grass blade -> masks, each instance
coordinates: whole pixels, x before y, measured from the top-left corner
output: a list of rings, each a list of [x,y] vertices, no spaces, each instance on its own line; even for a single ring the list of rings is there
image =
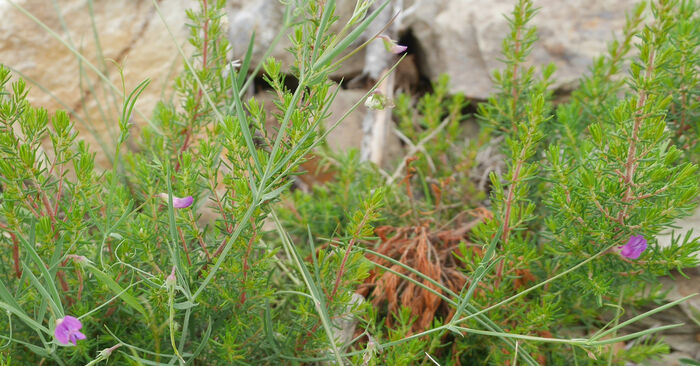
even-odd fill
[[[283,245],[287,247],[292,255],[292,259],[300,272],[306,285],[314,299],[313,303],[321,319],[322,324],[329,340],[330,345],[335,357],[336,362],[340,365],[344,364],[339,350],[335,342],[335,337],[332,328],[332,323],[327,311],[323,293],[315,283],[313,277],[306,267],[306,266],[296,250],[295,246],[291,242],[287,234],[273,211],[271,214]]]

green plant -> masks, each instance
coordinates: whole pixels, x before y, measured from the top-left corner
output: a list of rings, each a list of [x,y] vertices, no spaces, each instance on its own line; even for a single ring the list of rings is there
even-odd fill
[[[540,70],[523,65],[536,39],[536,29],[528,25],[536,12],[531,1],[518,1],[510,20],[511,29],[503,48],[505,68],[493,74],[498,93],[477,108],[483,129],[477,142],[463,146],[458,140],[458,121],[464,120],[460,96],[446,97],[446,79],[442,79],[413,107],[409,97],[398,96],[396,113],[400,130],[413,158],[402,161],[389,182],[378,241],[366,241],[363,251],[374,267],[366,284],[375,291],[357,290],[379,307],[366,320],[375,362],[395,362],[393,357],[411,355],[411,362],[502,364],[621,364],[653,358],[670,350],[656,337],[633,342],[622,352],[609,346],[682,324],[673,324],[632,334],[623,332],[625,326],[685,300],[667,303],[646,313],[635,314],[634,303],[664,301],[654,280],[696,266],[700,240],[691,233],[674,238],[670,247],[658,248],[654,238],[697,205],[698,187],[697,168],[683,141],[693,141],[698,134],[677,121],[697,113],[687,97],[697,90],[695,58],[697,29],[688,28],[697,18],[693,2],[660,1],[651,5],[653,19],[642,27],[643,3],[630,15],[621,40],[611,43],[608,55],[600,57],[567,102],[554,106],[549,88],[554,68],[549,65]],[[464,196],[474,196],[474,178],[459,167],[478,165],[474,148],[485,148],[487,138],[503,139],[506,174],[491,173],[490,210],[478,209],[478,201]],[[311,224],[321,207],[310,195],[297,193],[290,204]],[[403,330],[410,310],[413,334],[381,343],[384,330],[373,328],[376,321]],[[480,212],[481,225],[465,225],[461,212]],[[427,187],[447,177],[458,178],[460,183],[432,190]],[[457,210],[436,214],[436,200],[442,192],[442,205],[456,204]],[[310,225],[317,236],[332,236],[337,228]],[[424,354],[415,354],[405,342],[423,341]],[[335,182],[314,190],[342,191]],[[632,61],[628,78],[620,78],[627,60]],[[630,56],[634,38],[639,36],[638,53]],[[439,267],[422,261],[431,258],[439,257]],[[451,272],[450,256],[462,274]],[[431,159],[450,163],[431,166]],[[457,289],[446,278],[461,284]],[[357,193],[368,189],[358,184]]]
[[[111,169],[99,173],[89,147],[80,140],[67,113],[50,114],[27,103],[25,81],[10,82],[10,70],[0,66],[0,305],[8,320],[0,322],[0,364],[32,364],[98,364],[107,360],[117,364],[305,364],[328,361],[338,364],[543,364],[622,365],[659,356],[670,349],[652,334],[681,325],[676,323],[627,334],[627,326],[687,300],[666,301],[654,280],[696,265],[700,240],[691,233],[673,238],[671,246],[661,249],[654,237],[696,206],[699,193],[697,167],[698,15],[694,1],[660,0],[652,3],[649,23],[643,21],[644,5],[635,8],[620,40],[612,43],[608,55],[599,58],[568,101],[555,106],[550,88],[554,67],[524,67],[537,36],[530,22],[536,13],[531,0],[517,0],[503,48],[504,69],[493,74],[498,91],[477,109],[482,128],[477,139],[463,140],[461,126],[467,119],[464,96],[448,94],[448,78],[442,77],[414,104],[409,96],[398,96],[395,116],[408,151],[391,175],[360,161],[356,151],[321,156],[333,167],[334,179],[305,191],[288,192],[298,167],[325,138],[324,123],[345,118],[328,114],[340,87],[327,78],[348,56],[341,57],[389,2],[359,1],[349,22],[336,34],[328,28],[336,21],[334,0],[300,0],[286,7],[282,32],[289,30],[295,62],[288,75],[272,57],[252,65],[252,43],[241,62],[229,62],[222,13],[225,1],[200,0],[199,10],[188,12],[192,56],[184,58],[186,68],[176,80],[177,104],[164,100],[154,109],[149,125],[136,135],[130,126],[135,102],[150,82],[113,97],[120,105]],[[274,98],[276,129],[267,127],[269,108],[242,93],[260,71]],[[505,171],[481,167],[480,154],[500,148]],[[488,191],[480,191],[478,167],[490,173]],[[135,152],[124,147],[131,137],[139,147]],[[634,305],[655,304],[651,310],[639,311]],[[290,91],[284,79],[294,78],[297,85]],[[612,345],[629,341],[623,351]]]
[[[332,34],[328,27],[335,21],[333,1],[307,1],[286,9],[285,29],[294,26],[293,49],[298,61],[292,71],[299,84],[293,91],[285,87],[280,63],[270,58],[263,63],[264,76],[274,91],[280,111],[276,135],[267,135],[264,107],[253,99],[241,101],[243,87],[252,81],[251,47],[239,66],[226,61],[228,47],[221,18],[224,1],[200,1],[200,10],[188,12],[191,44],[196,51],[177,80],[178,107],[164,101],[155,108],[151,124],[136,136],[140,151],[125,152],[123,147],[132,132],[130,121],[136,99],[149,83],[145,81],[129,94],[124,93],[112,169],[99,175],[86,145],[76,141],[76,134],[66,113],[59,112],[50,119],[45,110],[30,107],[23,80],[9,85],[9,70],[1,68],[2,100],[2,250],[13,255],[4,257],[0,307],[9,315],[0,327],[19,363],[35,363],[44,358],[57,364],[96,363],[108,358],[115,362],[143,364],[181,364],[219,359],[231,362],[273,362],[294,351],[278,348],[277,335],[280,329],[299,328],[319,319],[328,320],[329,309],[294,300],[296,316],[288,312],[286,287],[276,290],[271,286],[283,273],[273,271],[279,248],[261,241],[263,221],[271,211],[271,205],[290,184],[289,178],[311,149],[322,140],[317,128],[330,118],[327,111],[337,91],[326,75],[341,64],[334,63],[338,55],[353,43],[387,3],[365,17],[369,3],[356,8],[357,15],[346,25],[347,34]],[[87,338],[72,348],[63,347],[53,334],[69,315],[79,318]],[[320,333],[312,343],[291,345],[311,353],[322,342],[340,358],[332,333]],[[343,310],[348,297],[344,291],[332,306]],[[200,218],[204,211],[214,211],[216,219],[206,222]],[[345,259],[346,271],[355,271],[354,259]],[[49,139],[51,151],[43,151],[42,140]],[[355,229],[359,235],[367,231],[362,221]],[[253,140],[258,133],[264,137],[261,143]]]

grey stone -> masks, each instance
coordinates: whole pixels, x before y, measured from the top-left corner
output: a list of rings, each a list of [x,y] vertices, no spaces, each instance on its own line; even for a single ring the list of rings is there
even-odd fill
[[[697,207],[692,215],[678,220],[674,224],[677,228],[667,230],[657,237],[658,244],[662,247],[666,247],[671,245],[671,236],[678,237],[682,240],[688,231],[693,230],[693,233],[691,239],[700,235],[700,207]],[[700,251],[696,255],[696,256],[700,262]],[[700,286],[698,286],[696,291],[700,291]]]
[[[172,40],[165,26],[150,1],[102,1],[94,3],[94,18],[101,45],[102,59],[98,57],[97,46],[93,37],[88,1],[83,0],[59,0],[54,8],[52,1],[17,1],[17,3],[55,32],[60,37],[73,45],[90,63],[100,69],[106,65],[111,83],[119,89],[122,85],[119,71],[112,61],[123,67],[127,93],[145,79],[151,79],[150,85],[138,99],[134,121],[137,125],[143,125],[156,104],[161,98],[161,89],[169,91],[172,79],[182,68],[176,44],[184,44],[188,34],[185,24],[185,10],[198,5],[192,0],[164,0],[159,2],[160,9],[176,40]],[[60,109],[70,109],[87,122],[81,123],[74,117],[80,138],[86,140],[97,155],[97,166],[107,167],[110,163],[99,147],[96,136],[108,141],[115,128],[119,111],[113,107],[111,92],[105,94],[102,90],[110,90],[100,78],[87,66],[85,60],[81,63],[71,51],[35,22],[5,1],[0,1],[0,62],[16,70],[14,77],[24,76],[31,88],[28,95],[29,101],[36,106],[45,107],[51,114]],[[96,96],[86,87],[86,80],[95,85]],[[57,8],[65,21],[67,30],[62,28]],[[83,70],[83,94],[80,88],[81,66]],[[86,126],[89,115],[94,135]],[[102,109],[109,120],[103,120]],[[115,92],[118,100],[121,91]],[[45,92],[36,83],[50,92]]]
[[[407,13],[402,22],[403,30],[412,32],[418,43],[419,64],[424,73],[434,81],[440,73],[450,74],[452,92],[464,92],[468,97],[485,99],[494,91],[490,76],[494,70],[503,67],[499,60],[503,38],[507,35],[508,27],[504,14],[510,14],[515,2],[511,0],[494,0],[488,2],[488,7],[483,0],[420,0],[407,7]],[[539,39],[527,61],[534,65],[544,65],[551,62],[557,66],[555,87],[569,89],[579,77],[586,72],[594,57],[606,52],[606,43],[620,33],[625,21],[625,13],[633,7],[634,2],[618,0],[567,1],[553,0],[542,0],[535,3],[540,9],[531,23],[537,27]]]
[[[646,362],[644,365],[649,366],[683,366],[680,360],[683,359],[692,359],[691,355],[681,352],[673,352],[663,356],[659,359]],[[635,366],[638,364],[629,364]]]

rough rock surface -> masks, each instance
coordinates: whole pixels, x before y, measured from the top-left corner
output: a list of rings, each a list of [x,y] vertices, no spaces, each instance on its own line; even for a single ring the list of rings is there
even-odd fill
[[[68,31],[64,30],[56,9],[44,2],[20,0],[16,1],[65,39],[71,41],[91,63],[101,68],[106,64],[111,82],[120,87],[119,74],[110,59],[124,66],[127,91],[147,77],[153,82],[137,103],[137,109],[145,116],[149,116],[153,106],[160,97],[162,88],[182,67],[176,47],[150,2],[99,2],[94,4],[94,13],[104,57],[98,58],[86,0],[61,0],[57,2]],[[502,15],[511,12],[513,0],[494,0],[486,7],[478,0],[406,0],[404,14],[398,20],[404,34],[411,34],[416,43],[412,48],[420,73],[433,80],[443,72],[451,76],[451,89],[479,99],[486,98],[492,89],[489,73],[500,66],[498,59],[502,40],[508,25]],[[96,91],[80,95],[80,63],[71,52],[35,23],[6,2],[0,2],[0,15],[4,20],[0,25],[0,62],[10,66],[49,90],[50,94],[35,86],[30,93],[31,102],[53,111],[59,108],[72,110],[88,124],[91,119],[96,134],[109,137],[108,129],[114,129],[113,121],[105,123],[95,97],[112,110],[102,111],[113,118],[117,111],[112,96],[105,97],[99,78],[83,64],[86,76],[82,81],[94,84]],[[538,26],[540,38],[530,58],[535,65],[553,62],[558,66],[558,86],[567,85],[584,73],[592,58],[605,50],[605,44],[624,24],[624,13],[631,8],[632,2],[620,0],[566,1],[542,0],[536,4],[542,9],[533,21]],[[251,32],[256,32],[254,61],[259,61],[281,27],[283,8],[278,0],[231,0],[227,6],[230,39],[234,50],[234,57],[243,57]],[[195,0],[161,0],[159,4],[178,41],[184,45],[186,34],[184,9],[194,6]],[[364,53],[360,51],[332,76],[348,80],[363,71]],[[333,29],[338,32],[354,9],[355,0],[338,0],[337,9],[340,19]],[[291,45],[284,35],[271,53],[289,67],[293,60],[286,50]],[[87,134],[86,139],[96,146],[95,139]],[[143,117],[137,116],[136,123],[143,123]]]
[[[692,229],[693,231],[693,237],[700,235],[700,207],[697,207],[695,211],[692,215],[679,220],[675,224],[677,227],[667,231],[657,237],[660,246],[665,247],[671,245],[671,234],[676,237],[684,238],[687,232]],[[700,261],[700,251],[697,255],[698,261]],[[697,307],[700,311],[700,302]],[[698,291],[700,291],[700,286],[698,286]]]
[[[511,13],[514,1],[508,0],[491,0],[486,7],[482,0],[415,0],[412,5],[406,5],[406,15],[402,22],[404,31],[410,31],[417,41],[419,65],[422,71],[433,80],[442,72],[451,75],[451,91],[464,92],[468,97],[484,99],[494,90],[490,78],[492,71],[502,66],[499,60],[503,37],[507,34],[508,24],[503,15]],[[557,66],[555,86],[566,89],[587,70],[593,58],[605,52],[607,42],[612,39],[614,31],[618,35],[625,22],[625,13],[634,6],[634,2],[618,0],[565,1],[553,0],[542,0],[535,3],[540,9],[533,19],[533,24],[537,26],[539,39],[529,59],[532,64],[543,65],[552,62]]]
[[[681,363],[681,359],[692,359],[691,355],[681,352],[674,352],[663,356],[659,359],[650,361],[644,365],[648,366],[683,366],[688,364]]]
[[[700,360],[700,299],[696,295],[676,306],[641,320],[637,323],[631,325],[624,331],[631,333],[665,325],[683,323],[683,326],[664,331],[662,335],[664,342],[670,346],[672,352],[661,359],[651,363],[651,365],[679,365],[679,358],[686,358]],[[698,283],[700,276],[700,267],[683,270],[688,279],[676,273],[673,277],[660,278],[660,283],[665,293],[665,298],[667,302],[675,301],[690,295],[697,294],[699,290]],[[650,305],[645,310],[651,310],[656,305]]]
[[[136,104],[136,109],[144,115],[134,115],[134,122],[141,124],[145,122],[143,116],[149,117],[164,88],[168,89],[173,76],[181,67],[180,58],[174,43],[150,1],[117,1],[95,2],[94,7],[94,17],[103,56],[99,57],[93,33],[87,0],[58,0],[58,11],[51,1],[14,1],[23,7],[51,29],[60,37],[73,45],[91,63],[101,70],[105,64],[112,84],[121,90],[121,81],[118,69],[113,61],[123,67],[127,93],[146,78],[151,79],[151,84]],[[30,82],[31,87],[29,98],[34,105],[46,107],[51,113],[58,109],[73,111],[73,117],[80,132],[80,137],[88,141],[94,151],[98,151],[97,165],[106,166],[107,161],[94,136],[84,124],[91,124],[95,134],[107,142],[116,127],[116,117],[121,111],[120,92],[115,92],[115,98],[106,85],[85,63],[81,63],[71,51],[33,21],[3,0],[0,7],[0,62],[15,70]],[[185,10],[197,4],[192,0],[163,0],[159,2],[164,17],[180,43],[184,45],[187,34],[185,26]],[[81,66],[84,70],[83,95],[80,85]],[[95,93],[88,91],[87,82],[94,86]],[[98,105],[98,99],[102,105],[102,111]],[[106,123],[103,114],[108,116]]]
[[[405,10],[399,18],[401,33],[412,35],[416,45],[409,52],[416,54],[421,73],[434,81],[442,72],[451,76],[451,91],[464,93],[471,98],[486,99],[493,90],[490,73],[502,66],[499,60],[503,37],[507,34],[508,25],[504,15],[512,11],[514,0],[492,0],[485,7],[483,0],[406,0]],[[532,23],[537,26],[539,39],[529,59],[532,65],[544,65],[551,62],[557,66],[555,87],[569,90],[592,63],[592,59],[606,51],[606,44],[623,28],[626,12],[632,9],[634,2],[622,0],[563,1],[553,0],[543,0],[535,3],[540,9]],[[233,0],[229,6],[230,38],[236,53],[241,55],[245,52],[250,34],[256,31],[255,54],[254,60],[259,60],[264,50],[272,41],[279,30],[284,12],[276,0]],[[355,0],[337,0],[337,10],[341,20],[334,27],[339,29],[352,12]],[[272,55],[282,60],[284,65],[291,66],[292,60],[285,50],[290,46],[289,40],[283,37],[273,50]],[[360,53],[341,70],[334,77],[356,75],[362,68]]]

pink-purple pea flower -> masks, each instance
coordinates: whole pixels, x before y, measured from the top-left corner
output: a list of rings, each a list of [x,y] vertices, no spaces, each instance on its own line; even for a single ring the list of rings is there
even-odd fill
[[[174,196],[173,197],[173,207],[178,209],[183,208],[189,207],[193,202],[193,197],[191,196],[187,196],[182,198]],[[161,193],[157,195],[166,201],[168,201],[168,194],[166,193]]]
[[[84,334],[79,331],[82,327],[80,320],[72,316],[66,315],[65,317],[57,320],[54,334],[56,339],[62,344],[67,345],[72,342],[73,346],[77,344],[77,340],[82,340],[86,338]]]
[[[397,44],[396,41],[392,40],[392,39],[385,35],[380,35],[375,38],[383,39],[384,45],[387,51],[392,53],[395,54],[399,54],[404,52],[407,50],[407,46]]]
[[[642,235],[633,235],[624,246],[618,247],[621,249],[620,254],[625,257],[631,259],[635,259],[639,258],[642,253],[646,250],[647,246],[647,242]]]
[[[167,286],[170,287],[174,286],[176,283],[176,278],[175,274],[176,268],[177,267],[173,266],[170,275],[166,276],[166,281],[165,281]]]

